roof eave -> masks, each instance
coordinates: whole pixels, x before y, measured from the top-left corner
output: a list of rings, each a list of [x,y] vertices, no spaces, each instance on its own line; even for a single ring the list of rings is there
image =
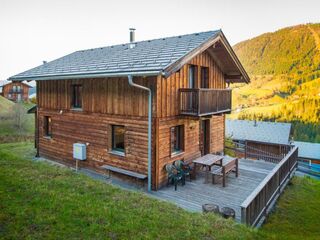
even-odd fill
[[[243,77],[244,78],[244,82],[249,83],[250,83],[250,79],[247,73],[226,38],[221,29],[217,33],[205,42],[201,44],[196,48],[186,54],[173,63],[169,65],[164,69],[163,74],[165,77],[169,77],[170,75],[178,70],[184,65],[188,62],[194,57],[200,53],[204,51],[216,42],[220,40],[223,44],[227,50]]]
[[[156,76],[162,74],[162,70],[150,70],[148,71],[136,71],[116,72],[111,72],[105,73],[107,72],[93,73],[81,73],[71,74],[51,75],[38,76],[22,77],[12,77],[8,78],[8,81],[31,81],[36,80],[34,81],[51,80],[61,80],[72,79],[93,78],[116,77],[125,77],[129,75],[134,76]]]
[[[247,73],[233,49],[229,43],[227,39],[223,33],[224,32],[220,31],[222,42],[236,65],[244,78],[244,79],[246,83],[250,83],[250,78]]]

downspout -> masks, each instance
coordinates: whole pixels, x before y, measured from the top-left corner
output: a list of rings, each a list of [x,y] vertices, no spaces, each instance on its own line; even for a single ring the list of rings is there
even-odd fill
[[[151,89],[141,85],[139,85],[133,82],[133,78],[132,75],[128,75],[128,81],[129,85],[143,90],[148,91],[149,95],[148,102],[148,191],[151,192],[151,183],[152,185],[151,179],[152,161],[151,151],[152,131],[151,133],[152,127],[152,91]]]

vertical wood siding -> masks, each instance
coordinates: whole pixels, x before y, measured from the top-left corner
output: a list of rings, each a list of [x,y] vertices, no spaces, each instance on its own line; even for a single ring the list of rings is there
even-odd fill
[[[82,108],[83,112],[94,113],[113,114],[125,116],[139,116],[144,117],[148,115],[148,92],[129,86],[127,78],[105,78],[103,79],[89,79],[67,80],[38,81],[39,90],[38,103],[39,108],[57,110],[69,110],[71,107],[71,88],[72,84],[82,84],[82,93],[83,97]],[[156,81],[156,77],[148,78],[134,78],[135,83],[151,88],[155,88]],[[155,104],[155,96],[153,100],[153,105]],[[155,112],[155,105],[153,109]]]
[[[79,164],[83,166],[97,169],[101,165],[106,164],[141,173],[147,174],[147,155],[148,151],[147,144],[148,136],[147,132],[148,96],[147,92],[129,86],[126,78],[102,78],[97,79],[60,80],[50,81],[38,81],[39,144],[40,156],[51,158],[71,164],[75,164],[72,158],[72,144],[76,142],[89,143],[87,151],[87,160]],[[153,185],[155,189],[166,182],[167,175],[164,169],[165,165],[183,157],[187,161],[191,161],[195,158],[200,156],[199,140],[200,118],[191,118],[179,116],[178,107],[178,89],[188,87],[188,64],[198,65],[199,69],[196,87],[200,87],[200,66],[209,67],[209,88],[225,89],[224,75],[207,52],[203,52],[194,58],[179,71],[168,78],[159,77],[134,78],[134,82],[152,88],[154,94],[153,98],[152,161]],[[224,116],[210,116],[210,152],[218,152],[223,151],[224,141]],[[125,125],[125,158],[110,153],[111,145],[111,124]],[[170,127],[184,124],[184,152],[176,156],[171,156],[170,149]],[[71,84],[82,84],[82,91],[83,99],[81,112],[71,110]],[[52,116],[52,139],[44,138],[43,133],[43,116]]]
[[[200,76],[201,72],[200,67],[209,67],[209,88],[221,89],[225,89],[226,85],[223,72],[219,68],[215,62],[210,56],[207,52],[203,52],[192,59],[189,63],[185,65],[177,72],[173,74],[167,78],[162,77],[158,79],[159,83],[158,90],[159,108],[158,117],[168,117],[175,116],[179,115],[179,97],[178,92],[179,88],[188,88],[189,64],[196,65],[198,66],[198,74],[196,84],[196,88],[200,88]]]
[[[159,141],[158,166],[159,170],[158,177],[158,186],[162,186],[166,183],[167,179],[167,174],[165,170],[165,165],[173,162],[176,160],[184,159],[185,161],[190,162],[201,155],[199,143],[200,129],[200,120],[198,119],[174,117],[174,118],[165,119],[165,118],[160,119],[159,124]],[[210,122],[210,153],[215,153],[220,152],[224,150],[224,116],[213,116],[210,118],[208,118]],[[184,125],[184,151],[177,155],[171,155],[170,148],[170,128],[179,125]]]

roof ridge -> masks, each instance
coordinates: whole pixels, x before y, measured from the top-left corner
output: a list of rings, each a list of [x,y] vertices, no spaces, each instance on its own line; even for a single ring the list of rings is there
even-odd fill
[[[175,38],[180,37],[184,37],[194,35],[204,34],[212,32],[213,33],[215,33],[211,35],[217,34],[216,33],[222,30],[220,29],[216,29],[218,30],[214,30],[199,32],[191,33],[187,34],[171,36],[167,37],[162,37],[158,38],[150,39],[140,41],[136,41],[133,43],[137,44],[145,42],[149,42],[164,39]],[[93,51],[91,50],[102,49],[109,48],[119,46],[123,46],[129,44],[130,44],[130,42],[125,42],[127,43],[116,44],[114,45],[110,45],[102,47],[90,48],[86,49],[78,50],[72,53],[78,52]]]

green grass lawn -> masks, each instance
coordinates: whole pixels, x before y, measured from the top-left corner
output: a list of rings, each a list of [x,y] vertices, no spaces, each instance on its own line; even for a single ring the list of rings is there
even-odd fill
[[[290,185],[282,196],[276,208],[275,213],[271,215],[261,230],[261,232],[267,235],[269,239],[320,239],[320,181],[307,178],[295,177],[292,181],[292,185]]]
[[[246,227],[231,220],[227,220],[215,215],[188,212],[179,208],[172,204],[156,200],[140,192],[126,191],[90,178],[82,174],[77,174],[69,169],[51,165],[43,162],[36,162],[31,160],[35,153],[32,143],[14,143],[0,144],[0,239],[316,239],[320,234],[318,225],[320,200],[320,181],[303,178],[296,178],[281,197],[278,206],[266,224],[259,230]]]
[[[34,154],[30,151],[33,143],[16,143],[12,144],[0,144],[0,239],[256,239],[257,231],[213,215],[203,215],[199,213],[190,213],[168,203],[159,201],[149,197],[144,194],[123,190],[92,179],[84,175],[75,173],[68,169],[28,160]]]

